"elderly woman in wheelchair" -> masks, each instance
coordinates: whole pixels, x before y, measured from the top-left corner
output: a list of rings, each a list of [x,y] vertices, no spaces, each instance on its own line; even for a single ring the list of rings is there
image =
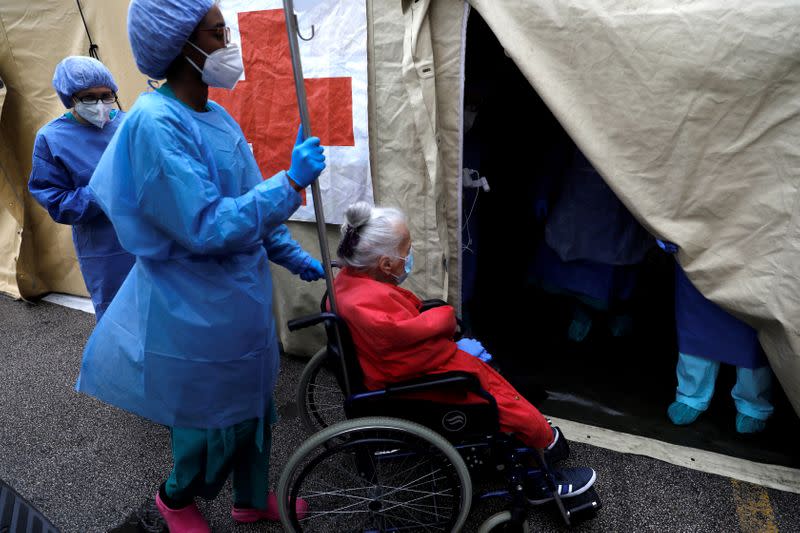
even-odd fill
[[[362,202],[349,206],[337,255],[344,267],[334,280],[337,308],[332,311],[324,299],[321,313],[290,322],[290,330],[324,322],[329,342],[306,366],[297,394],[303,423],[316,432],[291,458],[279,482],[279,505],[284,526],[291,531],[460,531],[464,526],[472,498],[471,474],[501,473],[507,488],[478,495],[482,498],[504,498],[510,508],[489,518],[477,531],[527,531],[526,508],[554,500],[566,524],[581,516],[592,516],[601,505],[593,486],[597,475],[591,467],[551,468],[569,455],[569,447],[562,433],[487,363],[491,357],[475,339],[459,338],[455,309],[441,301],[423,301],[400,285],[411,272],[413,261],[411,239],[405,217],[398,209],[374,207]],[[309,502],[308,515],[298,517],[294,510],[298,497]]]

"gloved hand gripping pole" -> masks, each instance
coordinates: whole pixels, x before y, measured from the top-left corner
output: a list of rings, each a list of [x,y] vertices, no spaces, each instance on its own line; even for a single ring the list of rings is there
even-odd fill
[[[284,11],[297,98],[303,131],[305,138],[311,136],[311,128],[298,41],[299,30],[292,0],[283,0]],[[319,183],[316,179],[311,185],[322,263],[324,268],[330,308],[331,312],[338,315],[334,288],[330,255],[328,245],[323,207]],[[338,324],[334,323],[335,339],[342,365],[346,398],[350,396],[351,391]],[[315,36],[312,30],[312,37],[303,40],[309,40]]]

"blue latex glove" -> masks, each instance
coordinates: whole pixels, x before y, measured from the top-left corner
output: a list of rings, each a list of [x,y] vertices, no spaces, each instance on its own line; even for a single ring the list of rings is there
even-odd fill
[[[489,362],[493,357],[488,353],[480,342],[474,339],[465,337],[457,341],[457,345],[462,351],[466,352],[475,357],[476,357],[485,362]]]
[[[298,273],[301,279],[308,282],[317,280],[325,277],[325,273],[321,262],[312,257],[308,256],[308,262],[304,268]]]
[[[664,241],[657,239],[656,240],[657,245],[663,250],[668,253],[673,254],[677,253],[679,249],[677,245],[668,241]]]
[[[302,124],[299,128],[295,146],[292,153],[291,165],[287,176],[299,186],[303,188],[307,187],[317,179],[325,167],[325,160],[324,151],[320,144],[320,139],[317,137],[309,137],[303,141],[303,131]]]

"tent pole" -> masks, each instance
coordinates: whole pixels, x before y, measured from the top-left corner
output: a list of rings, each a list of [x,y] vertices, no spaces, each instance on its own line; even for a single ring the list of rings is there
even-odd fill
[[[301,121],[305,138],[311,136],[311,127],[303,75],[298,39],[299,31],[293,5],[293,0],[283,0],[284,11],[297,98]],[[322,262],[325,274],[328,298],[331,311],[338,316],[333,282],[332,269],[326,231],[325,219],[319,183],[316,179],[311,185],[318,236],[320,245]],[[335,336],[335,341],[341,359],[346,396],[350,397],[351,391],[338,323],[334,323],[333,328]],[[312,30],[312,34],[308,41],[315,36]]]

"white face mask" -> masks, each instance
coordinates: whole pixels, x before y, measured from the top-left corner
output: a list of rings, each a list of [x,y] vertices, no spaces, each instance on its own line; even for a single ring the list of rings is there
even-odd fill
[[[93,104],[88,104],[81,102],[76,102],[74,109],[75,111],[80,117],[101,129],[110,121],[110,114],[114,104],[107,104],[99,101]]]
[[[210,54],[207,54],[194,43],[187,41],[187,42],[205,56],[206,60],[203,69],[200,69],[190,58],[186,57],[189,62],[197,71],[201,73],[203,82],[212,87],[229,89],[233,89],[238,82],[244,70],[242,59],[238,46],[235,44],[230,44],[226,47],[216,50]]]

